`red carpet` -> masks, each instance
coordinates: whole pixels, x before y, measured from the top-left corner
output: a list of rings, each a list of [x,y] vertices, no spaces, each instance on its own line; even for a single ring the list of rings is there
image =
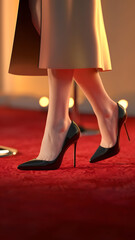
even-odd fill
[[[128,240],[135,239],[135,126],[135,118],[128,118],[127,125],[129,133],[131,138],[131,142],[128,141],[124,128],[122,128],[120,146],[121,144],[121,152],[116,156],[107,160],[94,164],[90,164],[89,160],[98,146],[100,139],[100,135],[90,136],[81,136],[77,146],[77,166],[75,170],[73,167],[73,145],[69,148],[65,155],[61,168],[55,171],[21,171],[17,169],[17,165],[34,158],[38,154],[44,129],[45,121],[45,113],[37,111],[9,109],[1,106],[0,111],[0,145],[17,148],[19,151],[17,155],[0,158],[0,239],[4,240],[13,239],[23,239],[71,240],[91,239],[94,240]],[[81,115],[81,121],[84,125],[89,127],[97,126],[95,116]]]

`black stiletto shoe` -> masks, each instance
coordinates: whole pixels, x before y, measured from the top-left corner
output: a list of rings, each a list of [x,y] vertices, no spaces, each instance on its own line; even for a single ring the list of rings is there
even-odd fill
[[[80,130],[77,124],[73,121],[72,121],[70,125],[69,129],[67,133],[61,150],[59,154],[56,159],[55,159],[51,161],[42,160],[38,160],[34,159],[27,162],[23,163],[17,167],[19,168],[17,169],[24,170],[54,170],[59,168],[62,162],[65,151],[70,147],[70,145],[74,144],[74,167],[76,167],[76,148],[77,142],[80,136]]]
[[[119,141],[120,137],[120,131],[123,124],[124,122],[124,125],[127,135],[129,142],[130,140],[126,126],[126,123],[125,123],[127,119],[127,116],[126,109],[122,108],[124,107],[122,106],[118,103],[117,102],[118,108],[118,130],[116,143],[113,147],[109,148],[105,148],[101,146],[98,147],[98,148],[90,160],[90,163],[94,163],[111,157],[119,153],[120,149]]]

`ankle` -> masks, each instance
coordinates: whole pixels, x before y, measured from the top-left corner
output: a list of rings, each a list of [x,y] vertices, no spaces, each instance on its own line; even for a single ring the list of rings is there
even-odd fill
[[[61,119],[61,121],[57,122],[57,124],[55,126],[56,131],[60,133],[63,132],[65,132],[70,124],[71,120],[65,119]]]
[[[49,120],[51,121],[48,120],[46,126],[48,126],[48,129],[54,130],[59,133],[66,131],[66,130],[70,124],[71,122],[71,120],[69,118],[65,119],[61,118],[63,119],[59,119],[58,121],[53,121]]]
[[[109,119],[114,115],[117,113],[117,103],[113,102],[109,103],[111,104],[105,105],[105,107],[101,110],[103,111],[99,111],[97,115],[98,120],[100,118],[105,119]]]

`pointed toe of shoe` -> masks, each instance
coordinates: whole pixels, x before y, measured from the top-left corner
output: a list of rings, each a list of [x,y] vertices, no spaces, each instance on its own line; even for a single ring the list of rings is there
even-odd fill
[[[94,163],[95,161],[95,159],[93,155],[89,161],[90,163]]]
[[[33,170],[37,169],[41,167],[41,164],[43,164],[43,160],[32,160],[25,162],[17,166],[19,167],[16,167],[20,170]]]
[[[98,161],[100,161],[98,157],[96,157],[98,156],[94,154],[89,161],[90,163],[94,163]]]
[[[24,164],[21,164],[17,166],[17,169],[21,170],[22,169],[22,165]]]
[[[90,163],[94,163],[95,157],[95,153],[90,159],[89,161]]]
[[[90,163],[94,163],[100,161],[114,156],[119,153],[120,149],[118,144],[116,143],[113,147],[109,148],[105,148],[100,146],[98,148],[90,160]]]
[[[109,149],[102,147],[100,145],[94,154],[91,158],[89,162],[92,163],[94,163],[102,160],[106,158],[107,158],[107,154],[108,150]]]

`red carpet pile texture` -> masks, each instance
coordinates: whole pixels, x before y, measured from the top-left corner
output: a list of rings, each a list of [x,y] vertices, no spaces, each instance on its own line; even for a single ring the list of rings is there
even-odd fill
[[[81,135],[77,145],[77,167],[73,169],[73,144],[66,152],[60,169],[53,171],[20,171],[16,167],[23,162],[33,159],[38,155],[46,121],[46,113],[42,111],[38,111],[15,109],[8,108],[4,106],[0,108],[0,145],[11,147],[18,149],[18,154],[14,156],[0,157],[0,240],[11,240],[30,239],[35,240],[39,239],[56,240],[85,240],[89,239],[94,240],[128,240],[135,239],[135,118],[128,117],[127,126],[131,140],[129,143],[124,127],[122,127],[120,141],[121,150],[119,154],[109,159],[90,165],[89,160],[97,148],[100,142],[100,134],[91,136]],[[88,128],[97,128],[97,123],[95,116],[89,115],[81,115],[81,124]]]

